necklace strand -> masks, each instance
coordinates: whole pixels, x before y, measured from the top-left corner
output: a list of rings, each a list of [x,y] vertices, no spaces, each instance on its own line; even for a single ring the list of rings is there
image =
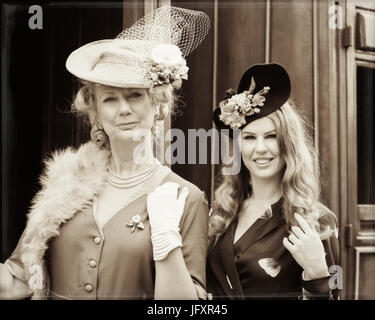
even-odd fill
[[[142,172],[142,175],[139,174],[134,176],[128,177],[122,177],[117,175],[113,176],[111,170],[110,172],[109,167],[107,167],[106,174],[107,182],[112,186],[116,188],[121,189],[130,188],[138,185],[146,180],[160,167],[161,163],[157,161],[154,166]]]
[[[126,179],[128,180],[142,176],[146,174],[154,168],[154,166],[160,164],[160,162],[156,159],[155,158],[152,164],[153,164],[153,166],[135,175],[127,177],[124,177],[117,174],[110,169],[109,165],[107,165],[107,169],[109,173],[110,174],[115,177],[121,180],[125,180]]]

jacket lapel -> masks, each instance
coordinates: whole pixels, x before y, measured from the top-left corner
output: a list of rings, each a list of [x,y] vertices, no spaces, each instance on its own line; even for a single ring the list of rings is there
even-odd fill
[[[223,236],[221,236],[215,246],[212,250],[209,256],[209,263],[211,268],[215,275],[215,276],[223,290],[229,299],[243,298],[244,296],[243,292],[237,272],[234,260],[233,244],[234,230],[232,222]]]
[[[233,244],[234,235],[235,231],[236,220],[235,218],[228,231],[224,236],[220,248],[220,255],[223,267],[225,272],[226,290],[229,294],[235,298],[244,298],[244,294],[237,271],[235,263],[235,258]]]
[[[254,244],[266,236],[276,228],[283,224],[282,205],[282,197],[279,201],[271,206],[271,210],[266,212],[263,216],[256,220],[254,224],[248,228],[248,229],[234,245],[234,254],[240,254],[245,251]]]
[[[283,223],[276,217],[272,217],[269,221],[261,219],[258,219],[245,233],[235,244],[234,247],[235,254],[240,254],[244,252],[254,244],[259,241],[264,237],[271,233],[275,229]]]

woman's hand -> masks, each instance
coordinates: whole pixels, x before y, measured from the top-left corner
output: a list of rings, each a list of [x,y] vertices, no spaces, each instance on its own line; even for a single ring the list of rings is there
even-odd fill
[[[291,233],[288,238],[284,237],[283,242],[284,245],[289,251],[298,264],[304,269],[304,280],[311,280],[324,277],[329,276],[328,268],[325,257],[325,252],[324,247],[317,232],[312,229],[303,217],[296,213],[295,217],[300,226],[291,226]]]
[[[154,260],[157,261],[165,259],[170,251],[177,247],[181,247],[182,245],[181,236],[179,232],[179,223],[184,209],[185,201],[190,191],[185,187],[181,192],[179,198],[178,195],[179,183],[168,182],[158,187],[147,197],[147,208],[151,229],[151,237],[153,248]]]

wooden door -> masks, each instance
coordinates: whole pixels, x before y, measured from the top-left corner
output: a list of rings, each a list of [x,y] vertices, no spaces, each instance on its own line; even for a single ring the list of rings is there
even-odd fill
[[[358,1],[348,0],[346,4],[346,22],[350,32],[350,41],[346,53],[346,82],[347,94],[346,119],[347,133],[347,175],[348,179],[347,192],[348,223],[351,227],[348,231],[349,240],[347,244],[348,266],[352,272],[348,272],[347,283],[349,299],[375,299],[375,278],[373,274],[375,267],[375,196],[374,187],[375,179],[374,156],[374,140],[375,136],[374,125],[375,119],[374,115],[375,69],[375,6],[373,1]]]

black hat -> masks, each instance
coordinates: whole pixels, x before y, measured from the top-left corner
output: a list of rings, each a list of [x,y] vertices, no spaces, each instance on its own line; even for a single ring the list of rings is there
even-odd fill
[[[243,75],[238,86],[236,95],[227,91],[228,97],[220,103],[213,113],[213,120],[218,129],[229,129],[229,134],[232,139],[234,129],[241,129],[251,122],[264,117],[279,109],[288,99],[290,95],[291,87],[289,76],[287,72],[280,64],[272,63],[267,64],[256,64],[249,68]]]

